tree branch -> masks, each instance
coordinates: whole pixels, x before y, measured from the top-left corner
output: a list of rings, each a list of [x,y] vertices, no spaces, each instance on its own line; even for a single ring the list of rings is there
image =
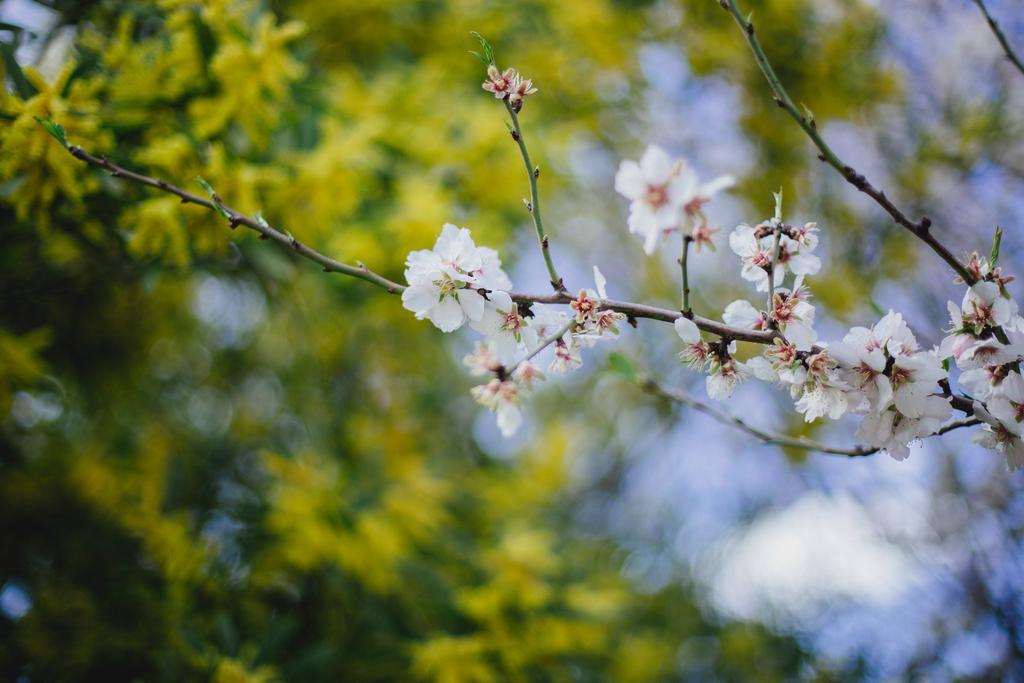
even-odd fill
[[[326,256],[286,233],[273,228],[264,221],[251,218],[226,205],[215,192],[210,200],[188,192],[163,180],[143,175],[112,163],[104,157],[96,157],[77,145],[66,145],[71,155],[85,163],[106,170],[114,177],[157,189],[179,197],[183,203],[192,203],[224,215],[232,229],[241,224],[259,233],[261,239],[269,239],[290,247],[299,255],[321,265],[324,271],[344,274],[373,284],[392,294],[399,294],[407,288],[370,270],[363,264],[349,265]],[[767,345],[784,336],[777,330],[758,331],[732,327],[717,321],[690,314],[689,318],[702,330],[728,340],[744,341]],[[630,317],[657,320],[671,323],[683,316],[682,312],[641,304],[605,299],[600,301],[601,307],[623,313]],[[512,300],[521,303],[568,304],[574,299],[566,290],[547,295],[534,295],[510,292]],[[953,407],[968,415],[974,415],[973,402],[967,398],[951,395],[946,384],[943,389]],[[705,412],[717,410],[707,406]],[[793,447],[808,447],[793,443]]]
[[[730,13],[741,30],[754,55],[756,61],[773,92],[775,102],[795,120],[819,150],[818,158],[831,166],[843,176],[846,181],[870,197],[890,215],[894,221],[908,230],[924,242],[968,284],[973,285],[978,280],[967,269],[931,232],[931,219],[925,216],[918,221],[911,220],[880,190],[875,187],[861,174],[841,160],[829,146],[819,133],[813,115],[800,113],[775,73],[756,35],[753,23],[742,16],[735,0],[718,0],[721,7]]]
[[[262,222],[247,216],[224,204],[215,193],[212,201],[188,192],[162,180],[142,175],[112,163],[104,157],[96,157],[77,145],[70,145],[66,148],[76,158],[88,164],[107,170],[112,176],[154,188],[179,197],[183,203],[192,203],[226,215],[231,228],[243,225],[259,233],[262,239],[270,239],[290,247],[298,254],[321,265],[326,272],[337,272],[372,283],[393,294],[401,293],[405,287],[371,271],[364,264],[349,265],[328,257],[305,245],[295,238],[279,231]]]
[[[863,457],[872,455],[882,450],[876,447],[858,446],[847,448],[834,447],[803,437],[794,437],[763,430],[752,425],[739,417],[701,401],[680,390],[667,389],[650,378],[642,378],[637,381],[642,389],[650,393],[699,411],[726,425],[731,426],[766,443],[834,455],[849,457]],[[980,419],[971,417],[949,422],[931,435],[936,436],[964,427],[980,424]]]
[[[991,30],[1002,47],[1008,60],[1024,75],[1024,65],[1018,57],[996,20],[992,17],[983,1],[984,0],[973,0],[984,16]]]
[[[259,233],[261,239],[270,239],[290,247],[299,255],[321,265],[326,272],[336,272],[363,280],[394,294],[401,293],[407,287],[375,273],[359,262],[354,265],[346,264],[329,257],[304,244],[295,238],[260,221],[245,215],[227,205],[215,194],[209,199],[193,194],[163,180],[143,175],[112,163],[105,157],[96,157],[77,145],[68,145],[67,149],[76,158],[87,164],[106,170],[114,177],[146,186],[177,196],[185,203],[191,203],[225,215],[231,228],[242,225]],[[768,344],[781,335],[776,331],[757,331],[731,327],[723,323],[693,315],[694,321],[700,329],[727,339]],[[681,316],[681,312],[641,304],[602,299],[602,307],[624,313],[631,317],[673,322]],[[549,295],[509,294],[515,302],[525,303],[569,304],[574,298],[564,290]]]

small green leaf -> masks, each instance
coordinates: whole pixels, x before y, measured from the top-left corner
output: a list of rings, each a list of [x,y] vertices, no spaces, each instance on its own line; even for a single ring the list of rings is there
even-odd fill
[[[216,193],[213,188],[202,176],[197,176],[196,180],[205,191],[212,196]]]
[[[485,59],[481,59],[486,64],[490,66],[496,65],[493,50],[490,44],[482,35],[475,31],[470,32],[470,34],[477,39],[483,49]]]
[[[254,217],[256,222],[261,226],[265,228],[270,228],[269,224],[263,216],[261,211],[257,211]]]
[[[994,268],[997,263],[1000,251],[1001,240],[1003,232],[1001,226],[997,226],[995,231],[989,261],[990,268]]]
[[[944,371],[948,372],[950,368],[950,358],[946,357],[948,358],[943,359],[941,364]]]
[[[781,222],[782,220],[782,213],[783,191],[781,187],[778,192],[773,194],[775,201],[775,217],[776,221]]]
[[[49,132],[48,133],[60,142],[65,148],[69,147],[66,137],[66,131],[60,124],[48,119],[45,120],[37,116],[32,117]]]
[[[231,214],[223,207],[213,187],[201,176],[197,176],[196,180],[211,197],[214,201],[214,206],[217,212],[223,217],[229,220],[233,219],[232,218]]]
[[[613,352],[608,357],[608,363],[610,368],[615,372],[621,375],[631,381],[635,381],[638,376],[638,372],[632,361],[622,354],[618,352]]]
[[[814,125],[815,121],[815,117],[812,111],[805,104],[801,102],[801,106],[804,112],[806,118],[811,125]]]
[[[489,66],[489,62],[482,55],[475,51],[470,50],[468,53],[478,58],[485,66]]]

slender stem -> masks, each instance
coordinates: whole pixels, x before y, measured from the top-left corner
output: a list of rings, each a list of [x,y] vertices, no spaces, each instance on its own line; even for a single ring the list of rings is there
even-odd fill
[[[503,101],[511,119],[513,128],[512,135],[520,150],[529,180],[531,198],[528,206],[536,231],[539,243],[552,286],[556,292],[566,291],[564,282],[556,270],[549,248],[549,239],[543,224],[538,187],[539,167],[535,167],[531,161],[517,114],[506,97]]]
[[[996,20],[992,17],[983,1],[984,0],[973,0],[984,16],[988,24],[996,38],[1002,47],[1008,60],[1024,75],[1024,65],[1015,52]]]
[[[690,292],[688,276],[688,254],[690,245],[694,238],[690,235],[683,235],[683,239],[682,252],[680,262],[682,281],[682,313],[689,316],[692,312],[690,307],[689,298]]]
[[[872,455],[882,450],[878,447],[856,446],[848,448],[834,447],[803,437],[795,437],[767,431],[754,426],[738,416],[705,403],[679,390],[666,388],[649,378],[642,378],[639,382],[641,388],[648,392],[702,412],[722,423],[733,427],[766,443],[787,447],[819,452],[826,454],[850,457],[862,457]],[[932,434],[936,436],[964,427],[980,424],[978,418],[965,418],[959,420],[951,421]]]
[[[776,104],[790,115],[804,131],[818,149],[820,160],[829,164],[851,184],[876,202],[899,224],[923,241],[967,283],[972,286],[977,280],[955,256],[930,232],[931,220],[926,216],[917,221],[911,220],[880,190],[873,186],[865,177],[839,158],[818,132],[815,120],[809,113],[805,115],[796,107],[775,73],[756,35],[753,23],[744,18],[737,6],[736,0],[718,0],[721,7],[730,13],[741,30],[754,55],[756,61],[773,92]]]
[[[530,361],[546,348],[560,339],[577,323],[572,319],[566,323],[557,331],[550,336],[544,339],[538,344],[536,348],[531,351],[521,360],[514,366],[517,370],[522,363]]]

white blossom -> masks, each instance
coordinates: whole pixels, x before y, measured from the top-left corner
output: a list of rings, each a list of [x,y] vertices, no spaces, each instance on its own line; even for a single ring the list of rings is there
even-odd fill
[[[763,330],[767,328],[767,318],[765,314],[757,309],[746,300],[736,300],[727,305],[723,313],[722,319],[726,324],[743,329],[758,330]]]
[[[884,449],[893,459],[904,460],[909,456],[909,445],[933,434],[949,416],[951,410],[948,400],[938,396],[927,396],[924,402],[919,417],[909,417],[892,408],[867,414],[862,420],[857,431],[857,437],[869,445]]]
[[[494,94],[495,98],[499,99],[503,99],[509,96],[515,86],[518,75],[514,68],[509,68],[502,72],[495,65],[490,65],[487,70],[488,78],[482,84],[483,89]]]
[[[563,374],[576,369],[582,365],[582,361],[579,344],[575,339],[570,337],[567,341],[565,338],[555,341],[555,356],[549,367],[549,371],[558,374]]]
[[[941,362],[933,352],[919,352],[913,355],[898,355],[893,358],[892,367],[889,369],[893,403],[898,411],[905,416],[913,418],[921,417],[926,411],[929,396],[936,391],[936,383],[947,376]]]
[[[497,425],[503,436],[508,437],[515,433],[522,421],[522,416],[518,404],[520,400],[520,389],[513,380],[494,378],[487,383],[472,388],[471,392],[475,400],[483,406],[496,414],[497,420]]]
[[[514,371],[515,380],[527,388],[532,388],[533,382],[546,380],[546,378],[542,371],[535,364],[527,360],[519,362]]]
[[[653,254],[661,238],[675,230],[680,229],[684,220],[691,220],[697,225],[707,224],[702,209],[716,193],[733,185],[735,181],[732,176],[721,176],[707,183],[701,183],[696,173],[681,160],[673,161],[662,148],[653,145],[648,147],[639,162],[627,160],[621,162],[615,178],[615,191],[631,201],[628,222],[630,232],[641,236],[644,241],[644,251],[649,255]],[[693,236],[701,243],[710,244],[710,230]]]
[[[821,266],[820,259],[811,253],[817,245],[816,224],[806,224],[802,230],[783,225],[773,219],[753,227],[744,223],[736,227],[729,237],[731,249],[740,257],[742,264],[741,277],[756,284],[758,291],[769,291],[768,270],[772,270],[775,287],[781,286],[788,271],[798,275],[812,275],[817,273]],[[777,259],[775,255],[775,241],[777,231],[779,235]]]
[[[539,90],[533,86],[532,79],[524,79],[520,74],[516,73],[508,99],[509,104],[515,112],[520,112],[527,96],[535,93]]]
[[[518,306],[506,292],[498,291],[490,294],[482,315],[479,320],[470,322],[471,327],[482,334],[493,343],[495,353],[500,363],[507,366],[514,362],[520,349],[533,349],[537,344],[537,336],[535,331],[529,324],[527,319],[520,315]]]
[[[1024,442],[1019,431],[1020,423],[1012,418],[1008,422],[996,417],[979,401],[975,401],[973,406],[975,416],[983,421],[982,430],[975,434],[973,440],[984,447],[1002,453],[1006,459],[1008,470],[1013,471],[1024,467]],[[1016,423],[1017,430],[1010,423]]]
[[[693,321],[685,317],[680,317],[674,321],[674,328],[677,334],[686,345],[680,356],[683,362],[697,370],[701,370],[711,362],[711,348],[701,337],[700,330]]]
[[[606,279],[598,267],[594,265],[593,270],[595,281],[596,291],[591,289],[581,289],[574,301],[570,302],[570,306],[575,313],[577,326],[572,336],[585,346],[591,346],[600,340],[613,338],[619,334],[618,323],[626,319],[625,314],[601,307],[602,301],[607,299],[606,284]]]
[[[817,340],[817,334],[813,327],[815,315],[815,309],[808,301],[810,294],[802,284],[802,275],[797,278],[794,288],[791,292],[785,289],[777,291],[773,298],[773,309],[771,313],[771,319],[777,324],[780,331],[801,351],[809,351]]]
[[[682,180],[681,202],[684,215],[697,225],[707,223],[702,208],[711,201],[716,194],[731,187],[736,183],[733,175],[721,175],[706,183],[701,183],[695,170],[682,162],[680,173]]]
[[[483,274],[484,258],[473,242],[469,230],[446,223],[432,250],[422,250],[411,252],[407,258],[405,276],[409,285],[402,294],[403,306],[414,313],[418,319],[428,319],[444,332],[450,332],[462,326],[467,320],[479,321],[484,314],[485,300],[478,290],[477,278]],[[495,271],[490,277],[499,277]]]
[[[959,384],[969,391],[974,398],[984,401],[1002,392],[1002,384],[1009,375],[1010,371],[1008,365],[996,365],[977,368],[961,372],[958,378]]]
[[[1024,436],[1024,380],[1019,373],[1010,371],[1002,385],[1002,391],[988,401],[987,406],[988,412],[996,419],[1000,421],[1007,430],[1019,437]]]
[[[648,147],[639,161],[625,160],[621,162],[615,178],[615,191],[631,201],[629,210],[628,225],[630,232],[641,236],[644,240],[644,251],[649,255],[653,253],[663,232],[673,229],[678,225],[684,197],[685,183],[680,174],[680,166],[674,163],[663,149],[653,145]]]
[[[483,341],[479,341],[475,344],[474,351],[464,357],[463,362],[469,369],[471,374],[477,376],[490,374],[496,372],[501,365],[494,351],[493,344]]]
[[[742,264],[741,277],[746,280],[755,283],[758,291],[769,291],[767,270],[772,268],[772,255],[773,243],[762,245],[762,240],[756,236],[757,228],[741,223],[729,236],[730,249],[740,257]],[[785,275],[785,267],[780,263],[776,263],[773,270],[774,274],[774,286],[781,286]]]
[[[730,397],[738,383],[750,377],[752,373],[745,364],[735,360],[731,355],[734,349],[735,341],[730,345],[729,356],[713,360],[706,381],[706,390],[709,397],[715,400],[724,400]]]

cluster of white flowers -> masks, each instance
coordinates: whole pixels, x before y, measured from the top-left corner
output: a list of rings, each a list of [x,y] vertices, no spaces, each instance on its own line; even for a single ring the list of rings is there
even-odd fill
[[[776,216],[753,227],[742,223],[730,234],[729,244],[741,261],[741,278],[754,283],[758,291],[770,291],[768,310],[762,311],[746,300],[733,301],[724,310],[723,321],[733,328],[780,333],[761,355],[744,362],[734,359],[735,343],[704,342],[696,325],[685,317],[676,322],[676,331],[687,345],[680,357],[690,366],[707,372],[707,394],[717,401],[729,397],[738,382],[750,377],[788,387],[796,409],[809,422],[821,417],[837,419],[848,413],[863,415],[857,437],[901,460],[909,454],[908,445],[934,433],[951,414],[949,399],[938,384],[947,374],[936,351],[922,351],[901,315],[891,312],[871,328],[855,327],[839,342],[819,344],[814,326],[815,312],[803,277],[819,272],[822,261],[812,253],[818,244],[817,225],[809,222],[799,228],[781,222],[781,197],[777,197]],[[987,298],[980,304],[972,299],[972,310],[989,311],[998,303],[986,286]],[[965,354],[987,354],[962,341]],[[791,290],[783,287],[789,272],[795,276]],[[1003,431],[995,430],[1001,443],[1009,443]],[[1001,349],[1002,362],[1016,351]]]
[[[687,345],[682,355],[684,362],[699,369],[708,368],[707,386],[709,397],[720,400],[729,397],[738,382],[750,377],[789,386],[798,409],[809,420],[822,415],[839,416],[846,408],[843,386],[836,376],[834,362],[823,349],[814,349],[817,336],[813,326],[816,309],[809,303],[810,293],[803,283],[804,276],[818,272],[821,262],[812,253],[818,242],[816,224],[810,223],[798,228],[781,222],[781,196],[777,196],[776,216],[754,227],[744,224],[737,226],[729,237],[730,247],[741,258],[743,278],[756,284],[758,291],[770,291],[769,310],[763,312],[746,300],[735,300],[724,309],[723,322],[734,328],[759,331],[775,330],[784,335],[761,356],[744,363],[734,359],[735,342],[710,344],[702,340],[696,324],[684,318],[676,323],[676,331]],[[796,275],[792,289],[782,288],[788,271]],[[768,272],[774,273],[772,284],[768,279]]]
[[[921,351],[916,339],[900,314],[890,312],[871,328],[855,327],[841,341],[829,345],[828,352],[838,362],[841,376],[848,386],[847,400],[850,411],[864,415],[857,436],[872,446],[884,448],[896,459],[904,459],[909,455],[908,444],[934,433],[951,413],[948,397],[936,394],[939,390],[938,381],[946,379],[946,373],[935,351]]]
[[[966,268],[979,281],[968,289],[959,307],[953,302],[948,303],[951,328],[938,349],[940,358],[953,360],[960,371],[958,382],[973,396],[975,416],[984,422],[982,429],[974,438],[977,442],[1004,455],[1011,470],[1024,467],[1024,381],[1021,376],[1020,362],[1024,355],[1024,320],[1005,286],[1015,278],[1003,274],[1000,268],[992,266],[988,260],[973,253]]]
[[[765,311],[744,299],[727,304],[721,318],[732,331],[763,331],[762,340],[771,340],[761,354],[744,361],[736,358],[737,344],[730,334],[708,342],[688,310],[673,323],[685,347],[679,357],[693,369],[706,373],[706,394],[719,401],[730,397],[741,381],[753,378],[788,388],[796,410],[808,421],[852,414],[861,416],[858,438],[900,460],[909,456],[909,446],[939,431],[956,406],[964,411],[969,400],[982,426],[975,441],[1004,454],[1011,469],[1024,466],[1024,382],[1019,365],[1024,357],[1024,321],[1005,287],[1012,279],[975,253],[967,265],[975,284],[969,287],[960,306],[949,303],[951,329],[938,348],[922,349],[901,314],[890,311],[871,327],[853,327],[839,342],[821,342],[814,327],[815,311],[805,279],[819,272],[822,262],[814,253],[819,241],[817,224],[789,225],[781,219],[781,195],[777,195],[775,216],[756,225],[739,224],[729,236],[729,245],[740,260],[740,277],[767,294]],[[446,223],[433,249],[413,252],[407,258],[405,307],[448,333],[467,324],[484,337],[464,361],[474,374],[491,378],[471,391],[477,402],[495,413],[502,434],[511,435],[522,423],[521,400],[545,374],[532,361],[543,349],[553,347],[547,373],[564,373],[582,366],[582,349],[617,336],[625,315],[608,302],[604,275],[594,266],[595,285],[560,300],[570,305],[568,311],[514,297],[496,251],[475,245],[468,230]],[[638,162],[623,161],[616,174],[615,189],[630,200],[628,230],[643,237],[645,253],[652,254],[669,233],[683,233],[685,248],[713,247],[714,233],[703,209],[716,193],[734,183],[728,175],[703,184],[683,160],[672,160],[663,149],[651,145]],[[491,66],[485,88],[500,98],[516,98],[515,111],[533,86],[511,69],[501,73]],[[954,402],[947,372],[952,361],[959,368],[959,383],[969,394]]]
[[[492,375],[490,381],[473,389],[472,394],[479,403],[496,413],[499,429],[508,437],[521,425],[520,402],[535,381],[546,377],[532,361],[533,355],[548,345],[554,346],[554,357],[547,370],[553,373],[568,372],[582,366],[581,348],[616,337],[625,315],[602,306],[607,297],[605,278],[598,268],[594,267],[595,289],[581,289],[570,305],[573,315],[536,302],[522,307],[510,295],[512,283],[502,268],[497,252],[490,248],[476,246],[468,229],[446,223],[432,250],[413,251],[407,256],[405,276],[408,284],[402,295],[403,306],[421,319],[428,319],[443,332],[453,332],[465,324],[485,337],[464,360],[474,375]]]
[[[732,186],[736,180],[731,176],[721,176],[707,183],[701,183],[697,174],[684,160],[672,160],[662,148],[651,145],[638,162],[627,159],[621,163],[615,178],[615,190],[631,201],[628,222],[630,232],[641,236],[644,241],[644,251],[649,255],[653,254],[660,242],[669,234],[689,228],[698,249],[705,244],[712,247],[711,238],[717,230],[708,224],[703,208],[717,192]]]
[[[816,223],[808,223],[801,228],[781,224],[780,218],[773,218],[754,227],[744,224],[739,225],[729,236],[730,247],[742,260],[741,278],[755,283],[759,292],[769,292],[769,271],[773,272],[774,287],[781,286],[788,271],[798,275],[814,275],[821,269],[820,259],[812,254],[818,243]]]

